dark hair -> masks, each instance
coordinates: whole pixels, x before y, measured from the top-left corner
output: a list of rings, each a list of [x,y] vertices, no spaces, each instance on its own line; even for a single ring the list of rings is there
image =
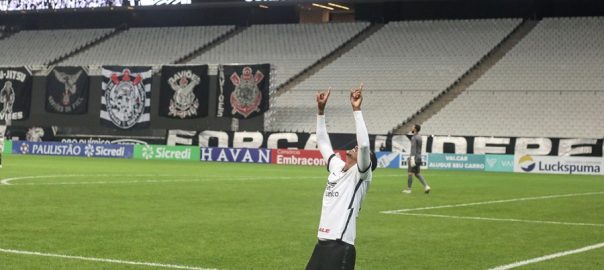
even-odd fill
[[[415,124],[414,126],[416,130],[416,132],[419,132],[421,130],[421,126],[419,124]]]
[[[376,156],[374,152],[372,151],[370,152],[371,166],[371,170],[374,171],[377,167],[378,164]]]

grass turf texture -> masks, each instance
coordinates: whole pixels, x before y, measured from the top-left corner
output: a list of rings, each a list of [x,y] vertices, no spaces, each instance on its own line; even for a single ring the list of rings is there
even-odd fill
[[[90,257],[225,269],[303,269],[315,244],[323,191],[327,175],[324,168],[316,167],[190,162],[43,157],[11,155],[5,158],[0,178],[55,175],[51,178],[22,179],[13,181],[11,186],[0,185],[0,249],[11,249]],[[400,194],[407,177],[404,170],[378,169],[362,209],[357,228],[357,269],[484,269],[604,242],[604,227],[475,220],[384,214],[379,211],[561,194],[604,191],[604,176],[580,176],[428,171],[423,172],[434,191],[428,195],[422,193],[418,182],[414,181],[414,194]],[[415,211],[409,213],[604,224],[604,194]],[[0,253],[0,269],[162,269],[146,266],[136,266]],[[604,248],[529,265],[518,269],[603,269]]]

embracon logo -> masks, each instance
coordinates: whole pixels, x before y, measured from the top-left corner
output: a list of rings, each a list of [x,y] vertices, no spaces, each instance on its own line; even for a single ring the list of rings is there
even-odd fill
[[[522,170],[526,172],[530,172],[534,170],[536,165],[536,164],[533,159],[530,155],[524,155],[518,160],[518,164]]]

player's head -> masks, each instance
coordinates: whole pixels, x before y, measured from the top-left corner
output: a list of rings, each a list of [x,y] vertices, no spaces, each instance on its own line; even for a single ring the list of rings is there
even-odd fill
[[[357,163],[358,151],[358,145],[353,148],[347,151],[346,152],[346,161],[347,163],[352,164]],[[377,159],[373,151],[370,151],[370,157],[372,169],[372,171],[376,169],[377,167]]]
[[[414,124],[411,131],[413,134],[417,134],[421,129],[421,126],[418,124]]]

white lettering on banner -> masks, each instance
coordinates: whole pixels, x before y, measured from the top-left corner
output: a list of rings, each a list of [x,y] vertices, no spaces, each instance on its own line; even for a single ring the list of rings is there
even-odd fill
[[[270,151],[264,151],[260,150],[259,153],[259,162],[267,163],[271,163],[270,158]]]
[[[198,133],[196,131],[184,130],[170,130],[169,129],[168,134],[166,141],[166,145],[170,146],[181,145],[192,145],[193,141],[192,137],[196,135]],[[184,135],[188,137],[181,137],[178,135]]]
[[[204,161],[213,161],[212,158],[212,149],[210,148],[201,148],[201,160]]]
[[[432,153],[444,153],[444,144],[453,144],[455,149],[455,154],[467,154],[467,140],[463,137],[438,136],[434,136],[432,144]],[[424,141],[425,143],[425,138]]]
[[[262,146],[263,138],[263,134],[259,132],[236,132],[234,133],[233,144],[233,148],[259,148]]]
[[[199,133],[198,138],[199,142],[199,146],[204,147],[209,147],[209,142],[211,138],[216,138],[218,139],[218,143],[217,147],[227,148],[228,147],[228,143],[229,137],[228,133],[223,131],[203,131]]]
[[[284,140],[289,144],[290,143],[297,143],[298,141],[298,135],[295,133],[272,133],[274,134],[270,134],[267,140],[267,148],[270,149],[275,149],[279,148],[278,145],[279,141]],[[296,149],[296,147],[290,147],[286,149]]]
[[[95,151],[95,155],[97,156],[116,157],[120,157],[125,155],[125,147],[122,147],[114,149],[110,149],[106,148],[103,146],[96,146]]]
[[[228,162],[229,161],[227,156],[224,150],[225,149],[221,149],[218,157],[216,161]]]
[[[164,159],[190,159],[192,155],[192,153],[191,149],[177,150],[170,150],[162,147],[158,147],[156,148],[155,149],[155,158]]]
[[[239,153],[241,152],[241,149],[235,149],[231,148],[229,149],[228,149],[230,153],[232,158],[234,159],[232,160],[238,160]]]
[[[55,145],[49,144],[45,145],[35,144],[32,147],[31,154],[44,155],[65,155],[69,156],[74,155],[79,155],[82,151],[81,146],[77,145]]]
[[[286,156],[279,154],[277,154],[277,164],[298,165],[309,165],[320,166],[324,166],[326,165],[326,161],[322,158],[309,158],[290,156]]]
[[[253,162],[253,159],[249,151],[245,151],[244,158],[243,156],[242,162]],[[237,160],[236,158],[235,160]]]
[[[316,139],[316,134],[311,134],[308,139],[303,149],[310,150],[318,149],[317,138]]]
[[[468,156],[463,155],[454,155],[456,156],[450,155],[446,155],[445,158],[445,160],[450,161],[466,161],[468,160]]]
[[[473,150],[474,154],[506,154],[506,148],[510,143],[510,138],[501,138],[479,137],[474,137],[474,148]]]
[[[597,140],[595,139],[560,139],[558,149],[558,156],[568,156],[584,154],[591,154],[593,151],[593,146],[596,146]]]
[[[381,135],[376,135],[375,139],[374,140],[374,152],[378,152],[382,150],[380,149],[383,145],[384,147],[386,146],[387,136]]]
[[[517,138],[516,141],[515,151],[514,153],[518,155],[548,155],[551,151],[552,147],[552,143],[551,139],[547,138]],[[531,147],[535,145],[537,147]]]

